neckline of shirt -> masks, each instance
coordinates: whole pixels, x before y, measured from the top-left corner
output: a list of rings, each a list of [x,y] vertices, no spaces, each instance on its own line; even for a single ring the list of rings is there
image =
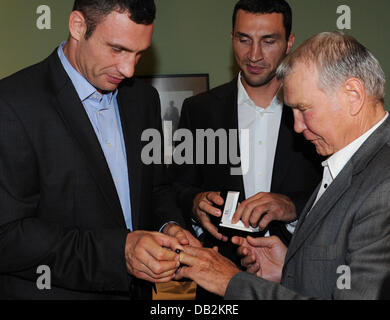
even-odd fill
[[[272,113],[281,112],[281,111],[283,107],[283,87],[281,84],[281,86],[268,107],[264,108],[261,107],[256,105],[254,101],[250,98],[244,86],[243,85],[241,80],[242,76],[241,72],[240,71],[238,78],[238,105],[246,104],[247,105],[253,108],[257,112],[264,113],[262,114],[268,113]]]

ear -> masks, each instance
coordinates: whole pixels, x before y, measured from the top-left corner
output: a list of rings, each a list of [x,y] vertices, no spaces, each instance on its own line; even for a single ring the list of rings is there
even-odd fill
[[[231,37],[232,41],[234,37],[234,31],[233,29],[230,33]]]
[[[83,15],[80,11],[74,11],[70,14],[69,21],[69,27],[70,37],[78,41],[83,38],[84,38],[87,30],[87,27],[85,19]]]
[[[290,54],[289,53],[291,50],[295,42],[295,38],[296,39],[294,34],[290,34],[287,44],[287,49],[286,54]]]
[[[364,104],[366,100],[366,93],[365,88],[363,83],[360,79],[356,78],[350,78],[345,81],[344,85],[340,88],[342,97],[341,98],[348,108],[350,116],[356,116],[361,111]]]

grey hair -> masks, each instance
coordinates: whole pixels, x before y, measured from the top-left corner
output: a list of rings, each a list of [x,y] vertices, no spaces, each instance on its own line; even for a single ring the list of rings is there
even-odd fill
[[[351,36],[338,32],[324,32],[310,38],[301,44],[295,51],[288,55],[278,68],[276,72],[277,79],[281,80],[288,76],[297,62],[302,62],[308,65],[313,64],[316,66],[319,76],[319,89],[328,92],[341,86],[348,78],[357,78],[363,82],[367,93],[384,104],[386,79],[385,74],[378,61],[370,51]]]

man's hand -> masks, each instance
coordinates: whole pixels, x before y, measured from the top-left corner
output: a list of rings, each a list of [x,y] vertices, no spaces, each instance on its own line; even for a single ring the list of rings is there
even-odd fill
[[[202,247],[202,246],[199,240],[194,237],[189,231],[184,229],[178,225],[174,223],[170,223],[164,227],[163,232],[165,234],[172,237],[176,238],[179,242],[180,244],[184,246],[189,245],[195,247]]]
[[[136,232],[129,233],[126,240],[125,251],[126,265],[129,273],[140,279],[155,283],[167,282],[171,281],[180,265],[179,256],[175,251],[178,249],[183,251],[183,248],[177,239],[157,232],[135,231]]]
[[[271,221],[276,220],[286,222],[290,222],[295,220],[297,216],[295,206],[291,200],[286,196],[280,194],[268,193],[259,193],[254,196],[240,203],[233,217],[232,221],[235,225],[240,219],[244,224],[247,227],[251,226],[255,228],[259,226],[261,231],[265,229]]]
[[[226,258],[219,254],[217,248],[211,249],[189,247],[185,247],[183,252],[180,255],[180,261],[184,266],[179,271],[175,279],[188,278],[192,280],[205,289],[217,295],[224,296],[228,285],[230,281],[240,270],[235,265],[235,264]]]
[[[193,213],[199,220],[204,228],[212,235],[219,240],[227,242],[229,238],[219,233],[217,227],[213,225],[210,219],[209,215],[221,217],[222,213],[219,209],[215,208],[214,205],[222,206],[225,202],[218,192],[203,192],[205,193],[200,193],[194,198],[193,205]]]
[[[267,237],[253,238],[249,236],[245,239],[240,237],[233,237],[232,242],[237,245],[239,245],[238,254],[243,257],[241,261],[242,266],[246,268],[248,272],[256,275],[267,280],[280,283],[281,279],[284,262],[287,251],[287,248],[277,236]]]

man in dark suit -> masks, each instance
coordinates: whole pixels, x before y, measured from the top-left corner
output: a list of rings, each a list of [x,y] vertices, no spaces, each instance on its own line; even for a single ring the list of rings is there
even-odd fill
[[[235,215],[235,222],[241,220],[245,226],[260,227],[261,231],[258,235],[278,235],[287,246],[293,231],[293,224],[287,229],[285,222],[293,222],[301,210],[320,179],[320,163],[312,145],[294,132],[292,111],[283,105],[283,91],[280,81],[275,78],[275,70],[292,48],[295,38],[291,33],[292,15],[290,6],[283,0],[241,0],[236,4],[233,16],[233,28],[232,35],[235,58],[241,70],[240,75],[232,81],[203,94],[187,99],[183,104],[180,127],[188,129],[196,136],[195,132],[200,129],[217,131],[223,129],[226,133],[230,130],[249,130],[249,157],[241,152],[241,162],[249,162],[248,171],[242,175],[232,175],[231,168],[237,165],[230,161],[224,165],[218,158],[219,144],[215,148],[217,156],[214,164],[195,164],[173,165],[172,169],[175,181],[179,204],[187,216],[187,223],[191,224],[195,221],[205,232],[204,244],[211,247],[217,245],[222,253],[239,264],[239,257],[236,253],[236,247],[228,241],[228,236],[218,231],[214,217],[220,217],[222,213],[218,207],[224,203],[219,191],[239,191],[241,204]],[[243,146],[243,140],[238,138],[238,145]]]
[[[390,275],[390,173],[388,166],[390,159],[390,120],[384,108],[385,84],[385,75],[377,59],[353,37],[336,32],[326,32],[310,38],[286,58],[277,71],[278,78],[284,79],[285,101],[294,110],[295,130],[314,144],[318,153],[329,158],[323,162],[323,179],[310,198],[301,214],[294,234],[288,249],[277,237],[263,238],[235,238],[234,242],[240,245],[239,252],[244,256],[243,263],[252,274],[241,271],[229,261],[211,249],[186,248],[179,260],[188,267],[182,269],[181,275],[189,277],[207,289],[228,299],[349,299],[377,299],[386,298],[387,283]]]
[[[69,39],[44,61],[0,81],[0,299],[151,299],[151,283],[171,281],[179,265],[176,250],[189,243],[197,244],[197,240],[175,223],[182,223],[182,219],[173,197],[163,165],[145,165],[141,158],[143,131],[151,128],[161,131],[161,118],[158,94],[154,89],[133,78],[134,68],[141,55],[151,44],[155,7],[154,0],[105,1],[76,0],[69,21]],[[49,270],[46,287],[38,286],[39,270]]]

